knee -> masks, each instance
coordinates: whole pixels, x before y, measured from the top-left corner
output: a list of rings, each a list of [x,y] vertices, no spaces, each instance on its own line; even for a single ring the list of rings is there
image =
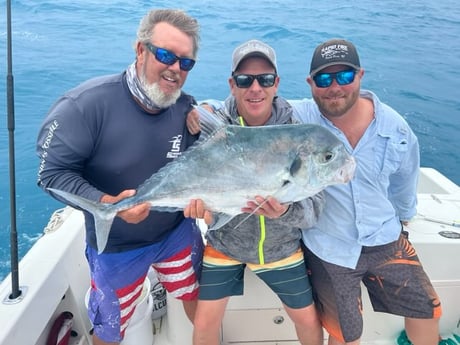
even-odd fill
[[[321,327],[321,322],[318,314],[316,310],[313,305],[298,310],[292,309],[287,309],[289,315],[291,319],[297,326],[306,327],[310,328]]]
[[[217,318],[211,318],[206,316],[199,313],[198,312],[195,316],[194,323],[193,321],[194,330],[198,332],[202,332],[206,331],[208,332],[212,330],[217,330],[220,328],[221,324],[221,320]]]

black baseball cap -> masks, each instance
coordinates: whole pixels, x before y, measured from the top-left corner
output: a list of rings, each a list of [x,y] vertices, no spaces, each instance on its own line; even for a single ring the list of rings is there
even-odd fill
[[[327,67],[335,65],[346,65],[358,70],[360,69],[360,60],[355,46],[349,41],[342,39],[332,39],[318,45],[315,50],[312,59],[310,69],[310,76],[313,76],[321,70]]]

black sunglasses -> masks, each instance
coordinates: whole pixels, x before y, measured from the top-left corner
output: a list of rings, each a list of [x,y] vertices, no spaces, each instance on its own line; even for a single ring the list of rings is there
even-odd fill
[[[354,80],[356,74],[356,70],[347,70],[341,71],[334,73],[320,73],[316,74],[313,78],[316,86],[320,88],[325,88],[329,87],[332,83],[335,78],[337,84],[341,86],[351,84]]]
[[[266,73],[264,74],[253,75],[247,74],[243,74],[233,75],[233,78],[238,88],[249,88],[256,78],[260,86],[265,88],[273,86],[275,82],[277,75],[274,73]]]
[[[172,52],[168,50],[163,48],[157,47],[149,42],[145,44],[146,46],[159,62],[168,65],[173,65],[179,59],[179,65],[181,70],[186,71],[190,71],[193,67],[196,61],[190,58],[179,57]]]

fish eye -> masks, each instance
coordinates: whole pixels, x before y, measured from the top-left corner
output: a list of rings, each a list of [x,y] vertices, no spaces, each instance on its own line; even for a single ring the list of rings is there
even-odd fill
[[[334,156],[333,152],[329,151],[325,152],[320,155],[319,156],[319,163],[322,164],[328,163],[328,162],[332,160]]]

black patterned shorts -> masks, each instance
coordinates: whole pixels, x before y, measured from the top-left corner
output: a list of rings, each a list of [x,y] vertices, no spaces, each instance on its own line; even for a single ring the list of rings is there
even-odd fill
[[[313,288],[314,298],[324,326],[328,333],[337,339],[344,342],[350,342],[360,338],[363,330],[361,282],[366,286],[374,310],[406,317],[430,319],[440,317],[442,312],[439,298],[423,268],[413,247],[403,232],[398,240],[388,244],[374,247],[363,247],[356,269],[344,267],[329,263],[315,256],[311,251],[304,247],[305,259]]]

